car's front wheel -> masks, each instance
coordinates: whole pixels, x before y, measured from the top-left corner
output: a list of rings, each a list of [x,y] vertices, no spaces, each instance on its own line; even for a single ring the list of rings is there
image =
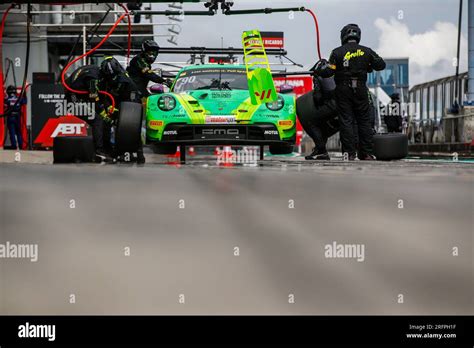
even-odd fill
[[[277,144],[273,145],[270,145],[269,148],[270,153],[273,155],[291,154],[293,152],[294,148],[295,147],[291,144]]]
[[[130,153],[137,152],[140,146],[141,138],[142,112],[142,106],[140,103],[128,102],[123,102],[120,104],[120,108],[116,130],[115,141],[117,151],[121,154],[129,152]]]

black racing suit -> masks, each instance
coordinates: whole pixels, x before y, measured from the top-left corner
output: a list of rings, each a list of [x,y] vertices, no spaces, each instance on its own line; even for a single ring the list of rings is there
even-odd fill
[[[367,47],[360,45],[354,41],[350,41],[332,51],[329,61],[335,68],[336,94],[337,105],[340,113],[341,139],[343,151],[355,157],[356,149],[356,137],[354,133],[354,123],[357,123],[359,146],[359,158],[364,158],[368,155],[373,155],[373,134],[368,93],[366,82],[368,72],[374,70],[384,70],[386,65],[383,59],[376,54],[373,50]]]
[[[143,97],[146,97],[150,95],[147,88],[149,81],[157,83],[167,83],[167,80],[158,74],[153,71],[150,63],[146,59],[145,55],[142,52],[133,58],[130,62],[129,66],[127,67],[127,71],[130,77],[135,83]]]
[[[338,111],[335,99],[335,89],[334,78],[329,78],[315,77],[313,80],[314,87],[313,94],[313,98],[316,109],[316,114],[310,116],[303,113],[298,117],[302,126],[305,131],[312,139],[314,141],[317,153],[322,154],[327,152],[326,145],[328,138],[339,131]]]
[[[109,80],[104,79],[104,81],[101,85],[101,87],[111,94],[115,100],[115,108],[117,109],[112,116],[113,119],[117,119],[120,106],[121,102],[132,102],[141,103],[141,94],[133,80],[126,73],[121,75],[115,76],[113,79]],[[143,145],[141,141],[138,145],[137,156],[138,158],[143,157]],[[116,156],[121,156],[124,154],[118,154],[117,152]]]
[[[66,80],[67,85],[75,90],[83,91],[87,91],[87,94],[82,94],[74,93],[68,90],[65,91],[66,100],[69,102],[89,103],[94,104],[95,109],[94,115],[74,115],[85,119],[92,128],[92,132],[94,144],[96,151],[111,151],[111,145],[110,138],[111,132],[110,125],[106,124],[100,115],[104,108],[103,96],[99,95],[100,73],[100,68],[94,65],[86,65],[75,70]]]

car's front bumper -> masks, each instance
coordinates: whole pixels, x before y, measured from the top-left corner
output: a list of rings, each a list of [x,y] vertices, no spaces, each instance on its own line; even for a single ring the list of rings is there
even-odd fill
[[[291,144],[295,144],[295,135],[288,138],[281,138],[276,126],[271,124],[234,125],[220,124],[201,124],[197,125],[185,124],[168,124],[163,132],[161,140],[155,139],[147,136],[147,143],[153,143],[165,145],[170,144],[211,145],[265,145],[280,144],[284,143]]]

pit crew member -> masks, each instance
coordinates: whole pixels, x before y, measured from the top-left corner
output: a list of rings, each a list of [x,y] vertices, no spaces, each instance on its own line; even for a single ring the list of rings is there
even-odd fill
[[[373,151],[373,134],[370,117],[368,90],[366,85],[367,75],[369,71],[374,70],[379,71],[385,69],[386,64],[383,59],[379,56],[370,48],[360,45],[361,35],[361,31],[357,24],[348,24],[341,31],[341,46],[332,51],[329,61],[331,64],[335,75],[336,89],[336,99],[340,115],[341,139],[344,151],[348,153],[349,160],[354,160],[356,157],[356,139],[353,124],[357,124],[359,143],[358,159],[362,160],[374,160]]]
[[[23,140],[21,132],[21,107],[26,104],[26,97],[24,97],[19,101],[17,100],[21,97],[17,93],[16,87],[12,85],[7,87],[4,102],[4,107],[6,111],[7,121],[7,126],[11,142],[12,149],[16,150],[18,149],[22,149],[23,144]]]
[[[159,45],[154,40],[146,40],[142,43],[141,52],[132,59],[127,69],[129,75],[135,83],[143,97],[147,97],[150,94],[147,88],[149,82],[151,81],[157,83],[163,84],[170,87],[172,83],[170,80],[164,78],[152,69],[152,65],[155,61],[159,53],[160,49]]]
[[[113,123],[118,117],[120,103],[125,102],[132,102],[141,103],[142,94],[141,94],[139,89],[127,72],[115,58],[110,56],[105,58],[101,65],[101,71],[104,77],[101,81],[100,88],[112,94],[115,100],[115,108],[111,117]],[[132,158],[139,164],[145,164],[145,158],[143,154],[143,144],[140,142],[136,155],[136,158]],[[115,155],[120,159],[127,161],[125,158],[124,154],[120,154],[116,153]]]
[[[313,82],[314,87],[313,92],[313,98],[316,109],[316,114],[312,115],[297,115],[306,133],[311,137],[315,144],[315,148],[311,154],[305,157],[306,160],[330,160],[326,145],[328,138],[339,131],[338,111],[335,99],[335,84],[334,77],[328,76],[328,61],[323,59],[318,62],[313,68],[314,73]]]

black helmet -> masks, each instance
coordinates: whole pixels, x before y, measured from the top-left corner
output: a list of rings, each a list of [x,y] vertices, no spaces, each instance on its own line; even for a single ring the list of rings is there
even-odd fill
[[[360,42],[361,38],[361,31],[358,25],[356,24],[347,24],[341,31],[341,44],[344,44],[350,40],[354,40],[358,43]]]
[[[118,60],[111,56],[107,56],[101,64],[100,71],[103,78],[113,78],[119,75],[125,74],[125,70],[122,66],[118,61]]]
[[[8,95],[12,94],[16,94],[17,90],[17,88],[15,86],[11,85],[7,87],[6,92]]]
[[[158,55],[160,48],[158,44],[155,41],[151,40],[144,40],[142,44],[142,52],[146,57],[146,58],[149,63],[153,63]]]

